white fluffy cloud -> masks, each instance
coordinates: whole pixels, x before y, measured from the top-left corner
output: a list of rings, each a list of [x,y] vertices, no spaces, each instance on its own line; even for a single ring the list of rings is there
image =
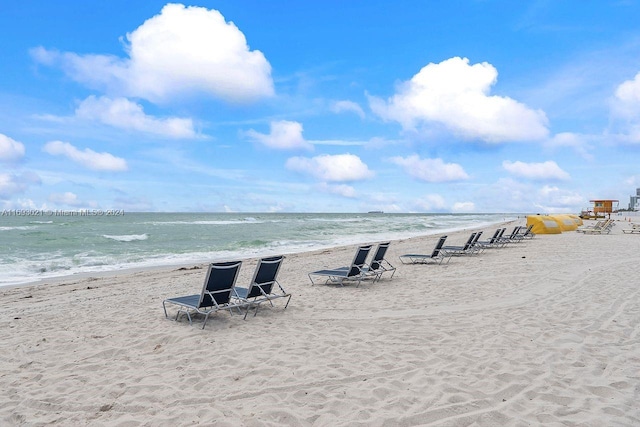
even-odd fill
[[[626,81],[619,85],[615,92],[614,108],[616,113],[622,116],[629,117],[640,117],[640,73],[637,73],[633,80]]]
[[[367,179],[373,176],[373,174],[358,156],[350,154],[343,154],[339,155],[322,155],[311,158],[299,157],[293,157],[287,160],[286,165],[288,169],[313,176],[320,180],[328,182],[342,182],[357,181]]]
[[[586,159],[589,160],[593,159],[593,155],[589,152],[592,148],[588,141],[595,139],[593,136],[585,135],[569,132],[562,132],[555,135],[546,142],[545,145],[552,148],[560,148],[567,147],[572,149]]]
[[[422,197],[415,201],[415,203],[417,210],[425,212],[435,212],[442,211],[446,209],[446,203],[444,199],[441,195],[437,194],[429,194]]]
[[[364,110],[360,106],[360,105],[352,101],[344,100],[340,100],[342,101],[337,101],[332,105],[331,110],[336,113],[351,112],[356,114],[363,119],[365,116]]]
[[[263,134],[251,129],[244,134],[253,140],[271,148],[280,149],[302,149],[313,150],[313,145],[304,140],[302,135],[303,129],[302,124],[296,122],[283,120],[270,123],[270,134]]]
[[[615,92],[615,95],[612,102],[612,114],[613,112],[615,130],[620,132],[623,140],[632,143],[640,143],[640,73],[637,73],[633,80],[626,81],[619,85]]]
[[[0,199],[9,198],[16,194],[25,192],[31,184],[40,184],[41,181],[38,175],[30,172],[24,172],[26,173],[15,175],[17,174],[0,173]]]
[[[332,185],[325,183],[321,183],[319,186],[320,190],[327,193],[336,194],[348,198],[355,198],[357,195],[356,189],[351,186],[343,184]]]
[[[9,137],[3,134],[0,134],[0,161],[5,161],[9,162],[18,160],[22,158],[25,153],[25,149],[24,145],[20,142],[16,141]]]
[[[406,129],[415,129],[420,125],[439,124],[456,134],[469,139],[479,139],[491,143],[539,140],[546,138],[548,134],[546,114],[539,110],[534,110],[519,102],[508,97],[489,95],[490,90],[497,80],[497,71],[490,63],[469,64],[469,59],[454,57],[437,64],[431,63],[424,67],[410,80],[400,85],[396,94],[386,101],[374,97],[370,97],[370,104],[373,111],[384,119],[398,122]]]
[[[111,94],[143,98],[155,102],[164,103],[176,96],[203,94],[234,102],[247,102],[274,94],[271,66],[260,51],[250,50],[244,35],[232,22],[227,22],[220,12],[201,7],[166,4],[158,15],[152,17],[126,36],[126,58],[98,54],[82,55],[47,50],[41,47],[32,50],[33,57],[41,63],[49,65],[59,64],[73,79],[92,88],[106,91]]]
[[[561,189],[555,186],[544,186],[537,191],[536,202],[537,207],[539,207],[541,211],[551,213],[560,213],[569,211],[577,206],[580,206],[585,203],[585,198],[581,195],[571,191]]]
[[[475,204],[472,202],[456,202],[452,207],[451,211],[454,213],[470,213],[475,211]]]
[[[66,205],[73,206],[79,206],[80,204],[77,195],[71,192],[66,192],[62,194],[57,193],[53,193],[48,197],[48,201],[53,203]]]
[[[128,169],[127,163],[124,159],[116,157],[106,152],[98,153],[90,149],[80,150],[69,143],[60,141],[50,141],[43,148],[44,151],[52,155],[62,155],[81,165],[93,170],[116,171],[124,171]]]
[[[124,98],[111,99],[105,96],[101,97],[89,96],[76,109],[76,116],[83,119],[96,120],[108,125],[127,130],[131,130],[175,138],[194,138],[196,134],[192,119],[174,118],[159,119],[145,114],[141,105]]]
[[[406,157],[394,157],[390,159],[393,163],[403,167],[406,173],[417,179],[428,182],[442,182],[466,180],[469,177],[460,164],[446,163],[440,158],[430,159],[422,159],[417,155],[413,155]]]
[[[553,161],[548,161],[540,163],[527,163],[519,161],[514,162],[508,161],[503,161],[503,168],[513,175],[533,180],[566,180],[570,178],[569,174],[563,170]]]

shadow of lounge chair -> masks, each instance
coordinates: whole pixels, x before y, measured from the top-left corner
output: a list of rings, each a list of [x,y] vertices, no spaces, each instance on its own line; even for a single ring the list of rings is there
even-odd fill
[[[237,303],[232,300],[232,296],[242,261],[233,261],[228,262],[210,263],[202,290],[200,294],[170,298],[163,301],[163,308],[166,316],[168,319],[167,304],[177,305],[178,309],[175,319],[176,321],[182,312],[187,315],[190,325],[192,325],[192,313],[197,313],[205,316],[202,329],[204,329],[210,314],[222,310],[228,310],[231,315],[231,309],[247,306],[244,302]]]
[[[273,300],[280,298],[288,298],[284,309],[287,308],[291,298],[291,293],[286,292],[277,280],[277,275],[285,256],[276,256],[272,257],[264,258],[258,261],[254,274],[248,288],[234,286],[234,298],[242,302],[248,307],[244,317],[246,319],[248,312],[251,307],[255,307],[255,311],[254,316],[256,316],[260,305],[264,302],[268,302],[273,307]]]
[[[435,247],[430,255],[424,254],[404,254],[399,257],[403,264],[425,264],[433,262],[441,265],[445,258],[449,260],[451,256],[442,251],[447,235],[440,237]]]
[[[344,281],[356,281],[358,286],[363,279],[367,277],[368,266],[366,264],[366,259],[372,247],[371,245],[367,245],[358,247],[351,265],[347,267],[341,267],[330,269],[321,270],[309,273],[308,276],[313,286],[315,283],[313,277],[318,276],[325,278],[325,284],[334,283],[344,286]]]

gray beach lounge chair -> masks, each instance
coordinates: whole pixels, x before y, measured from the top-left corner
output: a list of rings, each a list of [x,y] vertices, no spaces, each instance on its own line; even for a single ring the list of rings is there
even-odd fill
[[[255,307],[255,311],[254,316],[256,316],[260,305],[264,302],[268,302],[273,307],[273,300],[280,298],[288,298],[284,309],[287,308],[291,298],[291,293],[286,292],[277,280],[277,275],[285,256],[276,256],[272,257],[264,258],[258,261],[254,274],[248,288],[234,286],[234,297],[247,305],[247,310],[244,317],[245,319],[251,307]]]
[[[166,299],[163,302],[163,308],[166,316],[168,319],[167,304],[178,305],[178,310],[175,319],[176,321],[181,313],[185,313],[189,320],[190,326],[192,323],[192,313],[196,313],[205,315],[202,329],[204,329],[210,314],[222,310],[228,310],[231,314],[231,309],[235,308],[240,311],[240,307],[246,306],[246,302],[235,302],[232,300],[233,290],[242,262],[240,261],[210,263],[207,273],[201,293],[197,295],[191,295]]]
[[[477,232],[472,232],[465,244],[462,246],[443,246],[442,251],[452,256],[468,255],[477,252],[473,249],[473,245],[476,239]]]
[[[358,247],[351,265],[347,267],[340,267],[333,269],[329,269],[321,270],[309,273],[308,276],[313,286],[315,283],[313,277],[318,276],[325,278],[325,284],[330,283],[336,283],[344,286],[344,281],[356,281],[358,286],[363,279],[367,276],[366,271],[368,267],[365,262],[368,255],[372,247],[371,245],[367,245]]]
[[[596,225],[594,228],[590,228],[584,229],[583,233],[586,234],[608,234],[610,233],[613,226],[615,224],[613,220],[607,219],[599,226]]]
[[[389,278],[391,279],[395,273],[396,269],[392,264],[385,259],[386,253],[390,245],[390,242],[386,242],[379,244],[370,263],[368,267],[369,268],[365,267],[365,273],[371,275],[371,274],[375,275],[377,280],[380,280],[381,276],[386,272],[391,272],[391,276]]]
[[[535,233],[532,232],[532,227],[533,229],[534,224],[530,224],[523,232],[522,229],[521,229],[518,235],[518,237],[520,237],[523,239],[531,239],[535,237]]]
[[[482,250],[495,247],[498,245],[498,236],[500,235],[502,228],[497,228],[499,229],[496,229],[493,236],[488,240],[483,241],[477,240],[475,244],[479,246],[483,249]]]
[[[441,265],[445,258],[449,260],[451,256],[441,250],[447,237],[445,234],[445,236],[440,237],[435,247],[430,255],[422,254],[404,254],[399,257],[403,264],[419,264],[417,263],[426,264],[432,262],[436,262]]]
[[[522,240],[517,237],[519,232],[521,228],[521,226],[515,226],[513,230],[510,235],[506,236],[501,235],[500,238],[500,242],[504,245],[508,244],[509,243],[514,243],[519,242]]]
[[[389,278],[391,279],[395,273],[396,269],[389,261],[385,259],[386,254],[391,242],[379,243],[372,259],[368,265],[363,266],[363,270],[366,276],[374,276],[374,282],[381,279],[382,274],[386,272],[391,272],[391,276]],[[348,269],[350,267],[342,267],[340,270]]]

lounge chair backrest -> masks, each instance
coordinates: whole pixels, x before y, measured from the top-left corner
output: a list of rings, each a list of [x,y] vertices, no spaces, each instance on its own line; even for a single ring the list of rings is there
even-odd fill
[[[236,281],[242,262],[240,261],[233,261],[229,262],[211,263],[208,270],[202,292],[200,296],[199,307],[210,307],[216,305],[226,304],[230,301],[231,293]]]
[[[357,251],[348,273],[348,277],[352,276],[356,276],[360,274],[365,263],[368,255],[372,247],[370,244],[366,246],[362,246],[358,247]]]
[[[501,230],[499,227],[495,232],[491,239],[489,241],[490,244],[496,243],[495,242],[498,238],[501,231]]]
[[[478,232],[472,242],[472,246],[476,245],[476,244],[480,238],[483,233],[483,231],[479,231],[481,232]]]
[[[498,234],[498,239],[501,239],[503,236],[506,230],[506,228],[502,228],[500,231],[499,236]]]
[[[473,243],[477,233],[474,232],[473,234],[472,232],[469,238],[465,244],[463,248],[463,250],[467,250],[471,247]]]
[[[384,259],[387,250],[390,244],[390,242],[385,242],[387,243],[383,243],[379,244],[372,260],[370,264],[371,269],[373,270],[377,270],[381,267],[381,263]]]
[[[279,270],[285,256],[276,256],[274,257],[264,258],[259,260],[254,273],[254,276],[251,282],[247,298],[253,298],[264,295],[261,290],[266,294],[271,294],[273,286],[276,280]]]
[[[441,236],[434,249],[431,255],[431,258],[436,258],[438,257],[441,250],[444,245],[444,243],[448,236],[444,235],[445,236]]]

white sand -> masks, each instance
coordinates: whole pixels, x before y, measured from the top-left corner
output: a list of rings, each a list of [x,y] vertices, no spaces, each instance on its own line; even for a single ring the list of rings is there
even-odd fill
[[[0,390],[0,425],[176,426],[181,425],[252,426],[529,426],[640,426],[640,236],[621,232],[628,224],[618,223],[610,235],[585,235],[575,232],[536,236],[533,240],[485,252],[479,256],[453,258],[448,265],[401,265],[397,255],[415,252],[430,253],[438,236],[392,242],[388,259],[399,268],[393,280],[342,287],[309,284],[308,271],[349,264],[356,246],[287,256],[280,275],[281,284],[294,295],[286,312],[280,299],[274,308],[263,307],[256,317],[230,316],[225,312],[212,315],[206,329],[165,319],[161,303],[164,298],[200,292],[206,270],[145,271],[110,277],[72,279],[56,284],[0,289]],[[238,284],[248,285],[256,260],[245,261]],[[463,243],[470,231],[450,234],[447,244]],[[486,228],[483,236],[489,238],[494,229]]]

